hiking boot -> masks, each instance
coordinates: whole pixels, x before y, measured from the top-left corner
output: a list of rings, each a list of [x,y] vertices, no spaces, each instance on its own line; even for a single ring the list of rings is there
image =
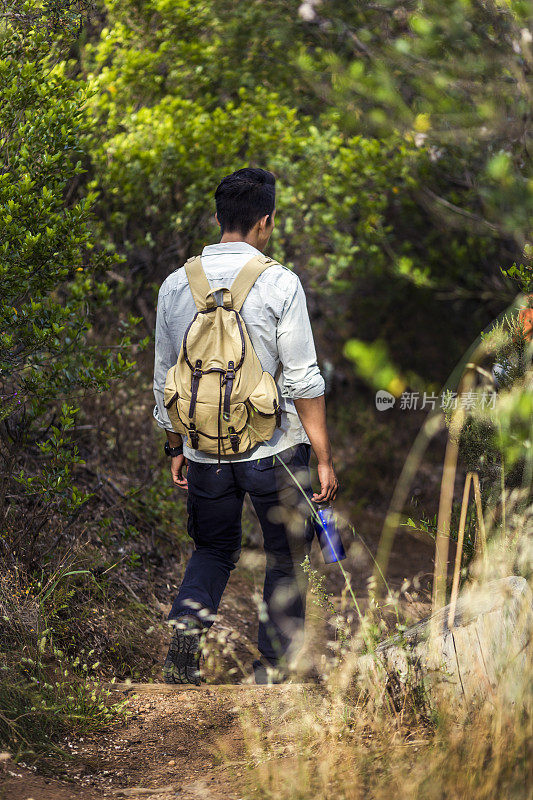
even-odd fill
[[[163,677],[165,682],[169,684],[189,684],[200,685],[200,672],[199,668],[200,654],[200,640],[202,629],[201,623],[193,616],[182,616],[172,622],[174,628],[168,652],[163,668]]]

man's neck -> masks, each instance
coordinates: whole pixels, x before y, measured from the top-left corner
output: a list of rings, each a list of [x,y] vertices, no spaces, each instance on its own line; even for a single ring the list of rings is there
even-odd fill
[[[221,243],[244,242],[250,245],[259,250],[261,250],[256,236],[252,233],[245,236],[238,232],[225,232],[222,236],[220,242]]]

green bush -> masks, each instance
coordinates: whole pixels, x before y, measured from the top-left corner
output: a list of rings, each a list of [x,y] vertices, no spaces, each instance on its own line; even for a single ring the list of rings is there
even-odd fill
[[[65,614],[75,615],[74,591],[50,610],[36,585],[53,583],[58,568],[63,575],[64,546],[57,546],[70,530],[74,535],[64,543],[69,547],[77,537],[73,525],[91,496],[76,482],[76,471],[82,463],[76,433],[78,409],[84,398],[103,391],[131,372],[131,321],[116,319],[107,344],[99,334],[97,320],[112,305],[106,272],[118,259],[95,239],[93,209],[96,197],[82,188],[91,125],[85,113],[88,96],[86,88],[66,75],[61,60],[79,29],[84,2],[5,3],[0,34],[0,126],[3,163],[0,178],[0,440],[0,549],[2,618],[0,622],[3,659],[0,676],[0,741],[13,752],[51,748],[54,737],[69,728],[103,723],[117,711],[83,670],[75,668],[73,659],[58,649],[54,628]],[[68,576],[87,571],[71,567]]]
[[[72,484],[72,467],[81,460],[69,435],[75,424],[76,406],[84,395],[108,389],[112,381],[127,374],[132,365],[127,353],[131,342],[128,326],[115,325],[115,347],[102,347],[94,332],[95,314],[110,303],[110,292],[103,273],[116,259],[95,243],[92,228],[93,194],[77,197],[90,130],[84,110],[88,92],[78,83],[66,77],[60,64],[54,62],[47,29],[38,24],[21,27],[16,20],[6,25],[0,44],[0,116],[4,162],[0,183],[0,278],[3,290],[0,300],[0,389],[1,399],[0,454],[4,479],[0,493],[0,519],[14,543],[31,552],[35,537],[58,513],[71,518],[87,497]],[[18,504],[33,510],[29,514],[17,513]]]

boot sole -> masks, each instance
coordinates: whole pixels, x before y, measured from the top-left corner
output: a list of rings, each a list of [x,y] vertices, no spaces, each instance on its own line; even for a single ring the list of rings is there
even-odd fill
[[[163,677],[166,684],[189,684],[200,685],[199,659],[200,655],[200,635],[179,630],[173,634],[163,669]]]

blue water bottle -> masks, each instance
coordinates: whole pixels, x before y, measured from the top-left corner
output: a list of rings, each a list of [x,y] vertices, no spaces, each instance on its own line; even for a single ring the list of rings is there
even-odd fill
[[[332,507],[327,503],[315,503],[317,517],[313,516],[313,520],[325,563],[329,564],[341,561],[346,558],[346,555],[336,522],[334,513]]]

